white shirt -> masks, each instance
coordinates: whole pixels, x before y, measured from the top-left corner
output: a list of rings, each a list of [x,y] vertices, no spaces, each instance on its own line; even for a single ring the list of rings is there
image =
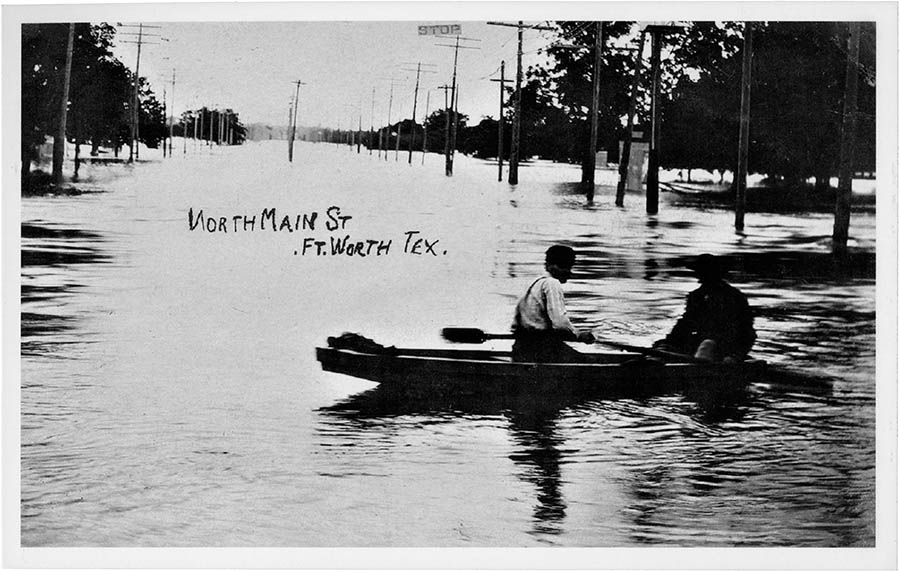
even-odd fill
[[[578,332],[571,323],[566,312],[564,296],[561,283],[550,275],[537,279],[518,303],[516,309],[516,317],[513,325],[514,329],[520,328],[528,330],[546,330],[567,331],[576,337]]]

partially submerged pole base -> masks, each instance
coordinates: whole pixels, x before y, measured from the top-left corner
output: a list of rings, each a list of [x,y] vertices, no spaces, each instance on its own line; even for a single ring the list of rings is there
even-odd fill
[[[649,214],[658,214],[659,196],[658,171],[658,153],[656,149],[649,150],[647,179],[646,190],[646,212]]]

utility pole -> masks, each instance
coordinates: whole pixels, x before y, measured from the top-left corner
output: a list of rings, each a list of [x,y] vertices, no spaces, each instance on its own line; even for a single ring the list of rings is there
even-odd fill
[[[292,108],[293,108],[289,131],[289,162],[292,162],[293,158],[293,151],[297,122],[297,116],[299,104],[299,91],[301,85],[307,85],[299,79],[294,82],[296,87]]]
[[[651,96],[651,126],[648,165],[646,211],[649,215],[658,213],[659,187],[658,183],[659,165],[659,128],[657,122],[659,104],[658,100],[661,48],[664,35],[681,28],[670,23],[650,24],[645,29],[651,34],[651,75],[652,79]]]
[[[362,127],[362,98],[360,98],[358,116],[358,125],[356,142],[357,148],[357,154],[361,153]]]
[[[162,103],[163,107],[163,111],[164,121],[168,123],[168,114],[166,102],[166,87],[164,83],[163,88],[163,101]],[[167,142],[164,134],[163,141],[162,150],[164,159],[166,157],[167,149]]]
[[[436,73],[435,71],[427,70],[422,70],[422,65],[430,66],[434,64],[424,64],[421,62],[417,62],[416,73],[416,78],[414,92],[414,100],[412,112],[412,122],[409,145],[408,147],[409,153],[408,158],[408,162],[411,166],[414,145],[415,131],[415,127],[416,123],[415,119],[416,115],[419,86],[421,73]],[[410,69],[404,69],[404,71],[414,71]]]
[[[381,155],[382,142],[381,131],[385,132],[383,149],[384,147],[384,160],[387,160],[388,151],[390,148],[391,120],[393,95],[394,85],[398,80],[392,76],[388,78],[383,77],[379,79],[389,79],[390,84],[387,125],[385,130],[380,130],[379,141],[379,158]]]
[[[454,96],[453,105],[453,121],[451,133],[451,151],[450,155],[451,163],[451,173],[453,165],[452,165],[455,154],[455,150],[457,145],[457,137],[459,118],[458,108],[460,88],[458,84],[453,92]]]
[[[455,142],[450,132],[450,127],[451,117],[450,110],[448,110],[447,121],[448,130],[445,146],[445,176],[452,176],[453,172],[453,150]],[[456,40],[454,54],[453,72],[452,77],[450,97],[451,102],[451,106],[455,106],[456,82],[459,41],[459,36],[456,36]]]
[[[388,115],[387,124],[387,130],[386,134],[387,138],[385,142],[385,148],[384,159],[387,160],[387,155],[390,144],[391,122],[392,101],[393,97],[393,90],[394,84],[392,78],[391,83],[389,97]]]
[[[159,29],[161,26],[151,26],[138,23],[137,42],[124,40],[120,43],[126,43],[137,44],[137,49],[136,64],[133,85],[133,95],[131,124],[131,142],[129,156],[129,163],[139,159],[139,129],[140,107],[140,74],[139,76],[141,49],[143,44],[150,44],[155,42],[149,42],[144,39],[146,37],[153,37],[162,38],[157,34],[145,33],[143,28],[154,29]],[[126,36],[133,35],[133,32],[119,32],[119,36]]]
[[[414,91],[414,101],[412,113],[412,121],[409,145],[408,164],[411,165],[414,142],[415,130],[415,119],[417,107],[419,83],[421,68],[421,61],[417,65],[415,86]]]
[[[498,182],[502,181],[503,171],[503,147],[504,125],[504,95],[505,85],[509,80],[505,80],[505,61],[501,61],[501,65],[500,69],[501,75],[500,79],[490,79],[500,83],[499,98],[498,141]]]
[[[626,129],[626,136],[623,142],[622,150],[619,160],[619,178],[615,202],[616,206],[624,206],[624,201],[630,157],[634,119],[643,58],[642,56],[646,31],[641,31],[635,53],[634,66]]]
[[[849,31],[841,140],[839,178],[835,210],[835,219],[832,243],[833,253],[841,255],[846,254],[849,230],[853,172],[853,162],[857,121],[858,81],[858,67],[860,40],[860,22],[850,22]]]
[[[447,157],[449,157],[450,147],[450,118],[448,98],[448,92],[451,88],[451,86],[445,84],[438,88],[444,91],[445,126],[444,141],[445,169],[445,175],[450,176],[451,174],[446,171]]]
[[[67,115],[74,41],[74,23],[69,23],[67,43],[61,98],[58,116],[58,123],[56,135],[54,139],[52,165],[52,176],[55,187],[61,186],[63,178],[63,166],[65,154],[66,137]]]
[[[368,146],[369,150],[369,155],[371,155],[373,146],[374,138],[374,123],[375,101],[375,94],[377,88],[373,87],[372,92],[372,101],[371,108],[370,125]]]
[[[139,32],[137,44],[137,51],[136,68],[134,76],[132,115],[132,131],[131,135],[132,143],[130,147],[129,162],[130,163],[139,158],[139,152],[137,148],[139,139],[138,126],[139,128],[139,72],[141,48],[143,39],[143,24],[139,24]]]
[[[595,24],[594,58],[592,86],[591,125],[589,147],[589,153],[587,159],[587,171],[583,182],[586,192],[586,196],[589,204],[593,203],[595,191],[596,160],[600,89],[600,76],[602,57],[603,35],[603,22],[598,20]]]
[[[355,109],[352,105],[348,104],[347,106],[350,111],[350,115],[348,119],[347,136],[347,140],[348,150],[352,153],[353,148],[356,144],[356,138],[357,132],[352,129],[353,125],[353,117]]]
[[[427,150],[427,127],[428,113],[430,105],[430,96],[431,90],[426,90],[426,105],[423,123],[423,132],[422,155],[422,165],[424,165],[425,157]]]
[[[658,92],[661,45],[659,34],[652,32],[651,37],[651,125],[647,182],[646,213],[655,215],[658,211],[658,172],[659,168],[658,159],[658,129],[657,125],[658,107]]]
[[[288,152],[289,162],[292,162],[292,150],[293,144],[292,137],[293,111],[294,102],[292,97],[289,102],[288,123],[287,122],[288,129],[287,136],[288,148]]]
[[[748,162],[749,143],[750,109],[752,57],[753,53],[752,38],[753,26],[751,22],[744,22],[744,41],[742,59],[741,99],[739,131],[739,153],[736,172],[735,227],[736,231],[742,231],[744,227],[744,219],[746,204],[746,185]]]
[[[175,100],[174,101],[176,78],[176,73],[173,68],[172,77],[172,88],[171,99],[172,115],[170,123],[169,138],[169,157],[171,158],[172,154],[174,135],[174,112],[175,108],[174,104]]]
[[[499,22],[487,22],[487,24],[503,26],[516,27],[518,31],[517,64],[514,112],[514,122],[512,128],[512,140],[511,144],[509,168],[508,183],[512,185],[518,184],[518,170],[521,123],[521,87],[523,75],[522,66],[523,36],[523,30],[527,28],[531,29],[552,31],[554,28],[538,26],[526,26],[522,21],[518,21],[518,23],[514,24]]]
[[[143,24],[139,24],[139,33],[137,45],[137,52],[136,67],[134,81],[134,98],[133,107],[132,134],[133,144],[130,151],[129,162],[139,159],[139,107],[140,103],[139,92],[139,70],[141,49],[143,37]]]
[[[457,84],[458,54],[460,47],[464,49],[481,49],[473,46],[460,46],[460,40],[471,41],[481,41],[480,39],[470,38],[466,38],[455,35],[455,44],[436,44],[437,46],[454,48],[454,57],[452,78],[451,85],[451,98],[450,103],[454,107],[453,112],[455,114]],[[456,141],[456,119],[453,124],[452,131],[450,133],[450,126],[449,109],[448,111],[447,132],[448,137],[445,143],[445,176],[452,176],[453,172],[453,156],[455,151]],[[446,38],[449,36],[439,36],[438,37]]]
[[[402,118],[398,123],[397,135],[395,143],[395,161],[399,161],[399,156],[400,142],[402,134]]]
[[[522,56],[523,34],[522,21],[519,21],[518,32],[517,67],[515,90],[515,111],[514,109],[515,120],[512,131],[512,135],[508,183],[512,185],[518,185],[518,166],[520,139],[521,119],[521,94],[522,72]]]

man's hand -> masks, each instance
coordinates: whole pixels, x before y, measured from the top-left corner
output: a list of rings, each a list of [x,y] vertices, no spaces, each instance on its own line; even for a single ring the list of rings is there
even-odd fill
[[[585,331],[579,333],[577,337],[577,341],[590,344],[595,342],[595,338],[593,334],[589,331]]]

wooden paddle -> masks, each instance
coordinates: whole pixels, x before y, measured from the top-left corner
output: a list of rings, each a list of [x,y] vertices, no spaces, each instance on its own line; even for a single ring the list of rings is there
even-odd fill
[[[442,335],[446,340],[456,343],[470,343],[477,344],[494,339],[513,339],[515,334],[491,334],[477,328],[459,327],[447,327],[442,329]],[[669,360],[692,363],[704,363],[690,355],[647,347],[637,346],[595,338],[596,343],[635,353],[663,358]]]
[[[514,339],[514,334],[510,333],[506,334],[489,334],[478,328],[458,327],[444,327],[441,332],[443,338],[451,342],[479,344],[492,339]]]

